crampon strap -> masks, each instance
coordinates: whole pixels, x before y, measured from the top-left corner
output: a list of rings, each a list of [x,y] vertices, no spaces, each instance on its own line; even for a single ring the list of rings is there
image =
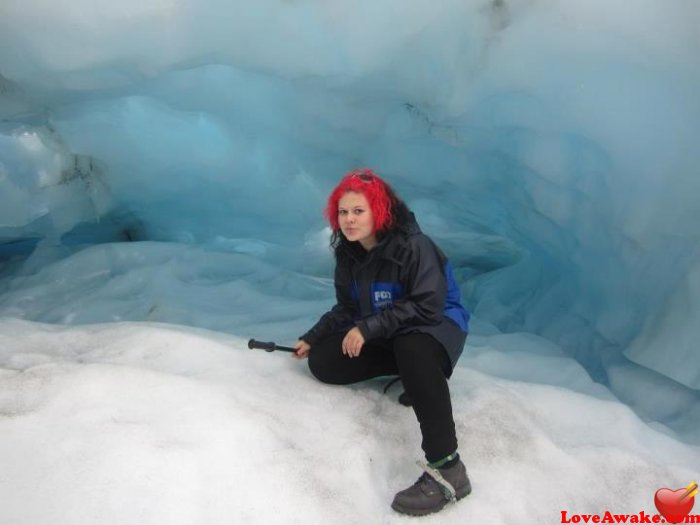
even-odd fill
[[[456,503],[456,492],[454,488],[441,474],[438,470],[423,462],[417,460],[417,465],[423,469],[428,475],[436,481],[441,488],[446,499],[452,503]]]

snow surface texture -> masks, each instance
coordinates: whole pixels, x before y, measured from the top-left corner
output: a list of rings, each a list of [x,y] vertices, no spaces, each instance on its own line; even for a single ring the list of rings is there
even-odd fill
[[[286,354],[249,350],[241,338],[166,326],[126,323],[81,327],[59,327],[14,320],[0,322],[0,521],[17,525],[48,523],[63,525],[140,523],[144,524],[303,523],[413,523],[388,508],[393,495],[420,475],[411,458],[419,456],[420,439],[413,411],[397,403],[398,388],[382,395],[382,380],[351,387],[320,385],[304,364]],[[540,369],[547,358],[562,372],[555,384],[523,383],[479,372],[477,362],[502,359],[499,337],[475,337],[476,355],[457,368],[451,382],[458,435],[474,488],[472,496],[422,523],[559,523],[561,510],[572,512],[656,513],[652,498],[660,483],[675,487],[683,486],[700,471],[700,449],[678,442],[650,428],[591,379],[571,358],[551,354],[518,361]],[[507,336],[524,349],[534,344],[531,336]]]
[[[696,445],[700,439],[700,181],[700,61],[700,3],[695,0],[565,1],[555,0],[405,0],[334,2],[304,0],[115,2],[3,0],[0,4],[0,318],[2,398],[11,417],[0,418],[3,462],[29,455],[37,469],[0,469],[0,511],[33,524],[66,516],[66,522],[92,523],[107,504],[115,520],[128,510],[121,501],[162,497],[158,510],[144,504],[129,517],[162,522],[218,521],[232,509],[248,521],[246,502],[217,497],[247,475],[282,494],[279,508],[251,488],[252,505],[259,513],[293,509],[312,522],[352,507],[365,517],[385,512],[392,493],[408,482],[418,439],[410,411],[401,412],[373,386],[334,390],[312,383],[300,364],[237,352],[241,339],[218,339],[139,325],[86,328],[85,324],[124,321],[173,323],[290,344],[333,302],[328,234],[320,214],[326,195],[342,173],[356,166],[372,166],[391,181],[417,214],[421,226],[448,252],[475,321],[453,389],[461,435],[477,491],[450,519],[483,518],[496,507],[502,523],[523,522],[521,508],[535,513],[531,523],[553,521],[552,512],[567,503],[592,512],[604,504],[649,509],[649,495],[660,485],[685,486],[698,466]],[[496,502],[501,492],[477,490],[509,481],[542,489],[509,507]],[[237,443],[280,461],[237,455],[208,430],[210,424]],[[57,505],[18,507],[20,497]],[[74,330],[17,322],[10,319],[75,326]],[[124,459],[132,449],[141,470],[133,471]],[[359,504],[347,489],[368,485]],[[146,348],[162,349],[151,369]],[[183,500],[197,486],[202,501]],[[191,427],[175,410],[189,408]],[[340,469],[362,485],[337,479]],[[157,408],[141,402],[153,390]],[[119,367],[102,355],[113,348]],[[243,374],[245,390],[230,383]],[[195,337],[197,350],[179,344]],[[547,481],[543,464],[558,473]],[[105,421],[117,430],[99,433]],[[76,492],[59,490],[72,481]],[[289,392],[271,391],[287,382]],[[84,393],[96,389],[94,404]]]

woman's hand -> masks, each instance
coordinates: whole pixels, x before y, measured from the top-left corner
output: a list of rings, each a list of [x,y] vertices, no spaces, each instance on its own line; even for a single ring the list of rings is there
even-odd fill
[[[295,350],[293,356],[298,359],[302,359],[307,358],[311,347],[308,343],[303,340],[298,340],[294,346]]]
[[[346,334],[342,342],[342,352],[349,357],[358,357],[365,342],[363,335],[357,327],[354,327]]]

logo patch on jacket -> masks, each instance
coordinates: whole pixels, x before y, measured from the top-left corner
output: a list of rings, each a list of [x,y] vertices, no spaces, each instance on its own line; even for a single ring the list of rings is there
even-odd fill
[[[400,284],[396,283],[378,282],[371,283],[371,300],[373,313],[377,313],[387,308],[392,306],[395,301],[401,298],[403,294]]]

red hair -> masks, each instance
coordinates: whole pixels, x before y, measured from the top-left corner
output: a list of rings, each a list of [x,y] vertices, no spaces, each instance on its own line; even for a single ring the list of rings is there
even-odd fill
[[[392,215],[392,198],[393,192],[387,183],[380,178],[373,170],[366,168],[360,168],[349,171],[341,180],[331,193],[328,199],[324,214],[334,232],[338,232],[340,228],[338,220],[338,202],[346,192],[355,192],[363,194],[368,202],[374,219],[374,232],[382,232],[392,227],[395,219]]]

